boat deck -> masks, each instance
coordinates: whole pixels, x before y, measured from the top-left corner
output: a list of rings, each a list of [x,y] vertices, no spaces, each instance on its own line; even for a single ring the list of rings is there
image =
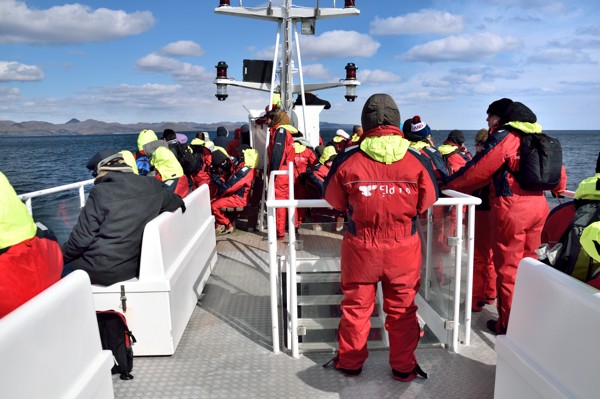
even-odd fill
[[[372,350],[360,376],[348,379],[331,368],[321,366],[333,357],[332,353],[307,353],[296,360],[284,351],[274,355],[271,349],[271,331],[269,285],[268,246],[262,233],[239,231],[217,238],[218,261],[174,355],[167,357],[135,357],[132,381],[122,381],[114,374],[113,381],[116,398],[361,398],[369,397],[380,398],[414,397],[423,398],[493,398],[496,358],[494,350],[495,337],[484,329],[487,319],[496,317],[494,306],[487,306],[481,313],[473,313],[471,346],[460,346],[459,353],[453,353],[441,348],[418,348],[417,355],[420,365],[429,375],[428,379],[417,379],[410,383],[397,382],[391,378],[387,350]]]

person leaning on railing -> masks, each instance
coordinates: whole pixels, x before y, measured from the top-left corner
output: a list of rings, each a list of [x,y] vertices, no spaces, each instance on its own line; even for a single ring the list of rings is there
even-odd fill
[[[491,239],[494,264],[497,275],[497,306],[499,316],[497,320],[490,319],[487,324],[488,329],[496,334],[505,334],[508,327],[514,289],[519,262],[525,257],[537,257],[535,251],[540,245],[542,228],[549,211],[547,201],[544,195],[544,190],[532,190],[524,188],[517,179],[515,171],[520,171],[519,157],[522,139],[527,135],[542,135],[542,126],[538,124],[536,115],[524,104],[504,98],[490,104],[486,112],[489,129],[489,136],[485,147],[466,166],[450,176],[443,188],[469,193],[491,184],[490,203],[490,225],[494,228]],[[559,183],[551,190],[557,195],[566,189],[566,173],[563,165]]]
[[[180,208],[185,211],[184,200],[178,195],[164,189],[156,178],[136,175],[130,166],[125,163],[122,154],[112,149],[105,149],[92,156],[88,162],[87,168],[92,171],[95,181],[84,207],[81,211],[78,220],[67,241],[62,247],[65,264],[63,271],[63,277],[74,270],[80,269],[87,272],[92,283],[107,286],[139,276],[139,271],[143,232],[147,223],[164,211],[174,211]],[[173,155],[166,147],[160,147],[168,153]]]

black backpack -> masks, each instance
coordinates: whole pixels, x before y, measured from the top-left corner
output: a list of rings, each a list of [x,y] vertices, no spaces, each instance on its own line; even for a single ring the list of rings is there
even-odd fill
[[[169,147],[179,161],[186,176],[191,176],[195,174],[200,171],[203,165],[194,155],[189,147],[185,144],[177,143],[169,144]]]
[[[589,225],[600,220],[600,202],[594,201],[576,200],[575,203],[577,208],[572,221],[568,228],[559,241],[563,245],[553,267],[584,282],[590,281],[593,272],[599,265],[586,252],[581,246],[580,240],[583,230]]]
[[[112,369],[112,374],[120,374],[121,380],[129,380],[134,378],[130,373],[133,367],[133,356],[132,345],[137,341],[129,329],[124,315],[114,310],[96,311],[102,348],[107,349],[112,351],[115,364]]]
[[[559,184],[561,179],[562,159],[562,148],[560,142],[556,139],[544,134],[524,134],[521,139],[520,148],[520,162],[519,171],[513,173],[516,179],[522,188],[533,191],[546,190],[550,190],[554,188]]]

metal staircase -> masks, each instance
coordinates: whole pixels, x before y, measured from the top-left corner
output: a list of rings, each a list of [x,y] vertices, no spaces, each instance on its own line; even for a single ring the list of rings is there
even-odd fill
[[[297,257],[296,266],[298,326],[297,330],[300,353],[331,351],[337,349],[337,332],[341,311],[339,305],[343,297],[340,287],[339,258],[303,258]],[[383,321],[385,317],[380,305],[381,294],[378,290],[374,311],[371,317],[371,330],[368,341],[369,349],[388,348],[387,334],[385,330]],[[282,322],[285,327],[284,332],[284,342],[286,347],[290,349],[291,330],[290,325],[289,290],[288,269],[285,256],[280,256],[282,312]]]

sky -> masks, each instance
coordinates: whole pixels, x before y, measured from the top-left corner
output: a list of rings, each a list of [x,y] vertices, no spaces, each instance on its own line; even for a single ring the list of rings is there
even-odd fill
[[[545,130],[600,129],[600,2],[596,0],[445,0],[435,1],[355,0],[361,15],[316,21],[316,34],[299,36],[305,83],[334,82],[345,77],[344,67],[349,61],[357,65],[358,97],[354,103],[344,100],[345,88],[336,88],[314,93],[332,103],[332,108],[321,113],[321,122],[358,124],[365,100],[374,93],[388,93],[399,106],[402,120],[418,114],[433,129],[478,129],[486,127],[486,111],[490,102],[505,97],[524,103],[534,111]],[[98,0],[73,3],[57,0],[0,0],[0,120],[66,122],[72,118],[124,123],[182,121],[206,123],[247,121],[247,109],[263,109],[268,102],[268,94],[258,91],[229,87],[227,101],[217,102],[214,82],[217,62],[226,61],[229,66],[228,76],[242,81],[243,59],[273,59],[277,23],[216,14],[219,0],[184,1]],[[344,7],[344,0],[319,0],[320,7]],[[269,0],[243,0],[243,7],[267,6]],[[295,0],[293,6],[316,7],[317,0]],[[281,6],[282,0],[271,0],[274,7]],[[231,0],[231,6],[240,6],[240,0]]]

